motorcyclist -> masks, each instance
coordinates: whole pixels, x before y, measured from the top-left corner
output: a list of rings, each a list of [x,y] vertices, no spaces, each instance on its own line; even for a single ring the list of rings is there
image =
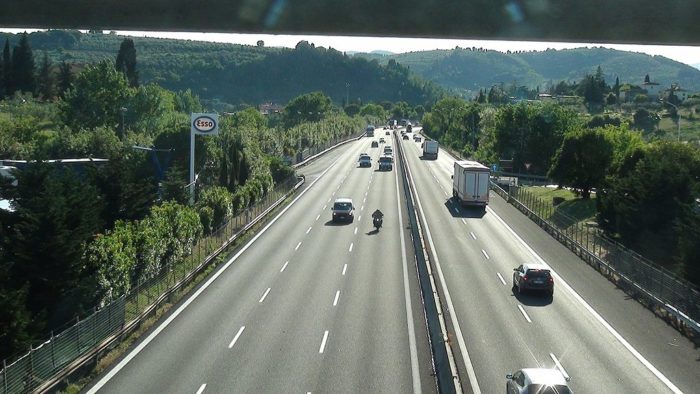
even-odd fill
[[[383,219],[384,214],[378,209],[372,213],[373,220],[374,219]]]

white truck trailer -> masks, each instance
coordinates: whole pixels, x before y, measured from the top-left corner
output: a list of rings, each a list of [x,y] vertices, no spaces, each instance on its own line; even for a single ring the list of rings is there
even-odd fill
[[[426,139],[423,143],[422,145],[423,149],[423,158],[426,159],[437,159],[438,155],[439,147],[438,142],[433,140],[428,140]]]
[[[489,188],[490,172],[489,168],[477,162],[465,160],[463,161],[455,161],[454,165],[453,182],[453,196],[461,205],[480,206],[485,207],[489,201]]]

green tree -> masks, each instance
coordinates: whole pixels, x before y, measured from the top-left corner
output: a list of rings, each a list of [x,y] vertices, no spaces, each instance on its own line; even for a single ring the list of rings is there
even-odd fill
[[[580,192],[583,199],[589,199],[591,188],[600,186],[605,178],[608,168],[612,162],[613,152],[612,144],[607,140],[603,131],[580,128],[569,131],[565,136],[562,145],[554,157],[551,169],[547,175],[560,185],[570,186]]]
[[[55,95],[55,84],[51,69],[52,68],[51,63],[45,50],[43,54],[43,59],[40,67],[39,74],[37,80],[37,92],[40,97],[45,100],[51,100]]]
[[[553,104],[539,105],[524,103],[514,105],[507,105],[500,108],[495,116],[494,125],[494,147],[497,157],[514,160],[514,170],[521,173],[526,171],[526,163],[530,164],[529,172],[537,174],[545,174],[551,167],[551,161],[561,145],[565,132],[571,128],[577,126],[580,121],[576,113],[563,107]]]
[[[232,209],[232,197],[226,188],[217,186],[213,187],[210,187],[202,191],[200,195],[197,203],[200,209],[203,207],[210,207],[213,211],[213,215],[211,225],[214,231],[224,224],[229,217],[233,214]]]
[[[655,113],[651,112],[644,108],[641,108],[634,112],[633,119],[633,124],[636,129],[642,130],[648,133],[654,131],[658,126],[660,120],[659,116]]]
[[[57,87],[59,94],[60,98],[65,98],[65,94],[71,87],[73,83],[73,75],[71,71],[71,65],[65,62],[62,62],[59,67],[57,82]]]
[[[69,168],[58,168],[53,165],[37,163],[17,173],[18,185],[12,200],[16,210],[16,224],[7,236],[8,255],[14,266],[12,277],[15,283],[27,283],[27,308],[33,317],[34,331],[42,333],[68,321],[75,315],[95,305],[93,273],[81,264],[83,244],[104,227],[100,218],[102,201],[96,188],[83,180]]]
[[[123,73],[130,87],[135,88],[139,86],[138,78],[139,80],[138,72],[136,69],[136,51],[133,40],[126,37],[122,42],[119,49],[116,60],[115,67],[119,72]]]
[[[100,126],[118,124],[120,115],[120,108],[126,105],[132,94],[123,75],[115,70],[110,61],[105,60],[95,65],[89,65],[77,77],[73,85],[73,89],[69,90],[61,106],[62,113],[66,124],[74,128],[86,128],[90,129]]]
[[[171,166],[166,173],[166,176],[162,183],[161,194],[162,201],[172,201],[185,206],[189,200],[189,192],[186,186],[188,182],[187,175],[184,170],[177,166]]]
[[[692,248],[681,253],[678,249],[684,249],[682,229],[694,222],[686,216],[695,209],[695,200],[700,190],[700,155],[697,148],[682,143],[659,141],[637,148],[626,156],[616,172],[608,178],[606,187],[598,192],[599,208],[599,223],[607,230],[614,234],[619,234],[625,244],[651,257],[666,260],[668,256],[677,256],[692,252]],[[667,246],[663,251],[663,256],[654,255],[648,246],[650,239]],[[687,218],[691,222],[684,222]]]
[[[373,117],[384,123],[387,117],[387,113],[382,106],[374,103],[370,103],[363,106],[360,110],[359,115],[367,117]]]
[[[12,58],[11,75],[13,80],[12,87],[16,90],[24,92],[34,93],[36,88],[35,69],[34,57],[29,42],[28,35],[27,33],[23,33],[20,38],[19,44],[13,48]]]
[[[351,103],[344,108],[345,113],[349,116],[353,116],[357,115],[360,111],[360,108],[358,104],[352,103]]]
[[[3,78],[2,82],[4,94],[6,96],[11,96],[15,90],[12,69],[12,62],[10,48],[9,39],[6,39],[3,51],[2,67],[3,71]]]
[[[314,92],[299,96],[291,100],[284,109],[284,121],[285,127],[290,128],[303,122],[315,122],[320,120],[326,116],[331,110],[331,102],[330,98],[321,92]]]

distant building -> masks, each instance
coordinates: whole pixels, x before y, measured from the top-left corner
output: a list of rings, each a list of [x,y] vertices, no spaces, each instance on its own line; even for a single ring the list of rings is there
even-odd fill
[[[271,103],[264,103],[259,105],[259,110],[261,114],[267,116],[267,115],[280,113],[283,109],[283,106],[277,104]]]

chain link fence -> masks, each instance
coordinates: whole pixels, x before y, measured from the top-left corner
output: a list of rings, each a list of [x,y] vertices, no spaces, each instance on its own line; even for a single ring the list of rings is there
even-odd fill
[[[112,339],[126,335],[125,328],[137,327],[141,320],[149,316],[177,290],[190,282],[192,278],[219,255],[223,250],[262,216],[274,208],[287,195],[303,183],[294,177],[279,184],[258,202],[237,215],[229,218],[221,227],[199,240],[185,259],[165,267],[158,275],[147,280],[139,281],[128,293],[95,310],[91,315],[71,323],[57,335],[51,334],[51,337],[39,345],[31,347],[29,352],[10,363],[4,360],[0,372],[0,393],[22,393],[41,391],[51,384],[57,374],[92,352],[104,342],[110,341],[102,350],[108,350],[120,341]]]
[[[492,182],[492,189],[534,221],[558,240],[628,293],[633,296],[690,338],[696,340],[700,338],[700,290],[693,284],[605,236],[597,227],[595,223],[582,223],[558,210],[551,204],[541,199],[523,187],[511,186],[504,189]]]

